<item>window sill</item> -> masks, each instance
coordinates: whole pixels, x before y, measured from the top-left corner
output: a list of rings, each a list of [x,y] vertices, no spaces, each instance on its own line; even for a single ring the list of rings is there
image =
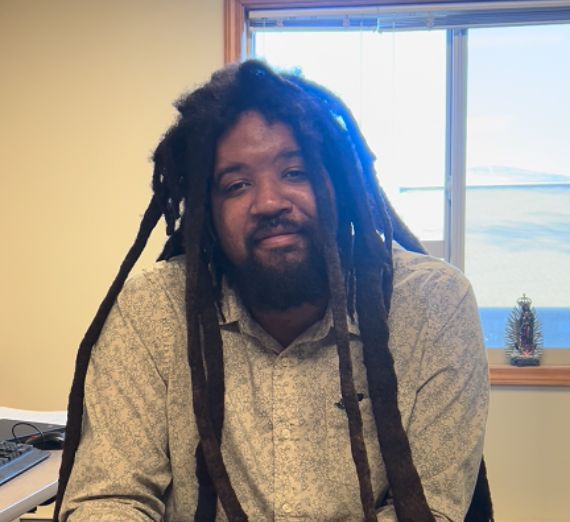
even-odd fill
[[[504,364],[491,364],[489,367],[491,385],[496,386],[521,385],[530,386],[555,386],[570,387],[570,366],[566,365],[555,365],[531,367],[517,367]]]

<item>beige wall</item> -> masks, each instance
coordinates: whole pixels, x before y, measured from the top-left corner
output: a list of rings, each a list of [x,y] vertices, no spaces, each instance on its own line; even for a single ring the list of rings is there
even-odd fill
[[[493,492],[498,522],[568,522],[570,518],[570,390],[561,388],[511,387],[492,387],[491,407],[486,440],[486,455],[490,481]]]
[[[0,226],[3,251],[0,260],[0,344],[1,348],[0,405],[34,409],[64,409],[77,345],[129,245],[148,199],[151,168],[148,157],[175,114],[170,104],[181,92],[207,79],[212,71],[222,65],[222,0],[105,0],[94,2],[70,0],[0,0]],[[570,489],[570,393],[561,389],[493,389],[486,453],[499,522],[560,522],[570,520],[568,493]],[[143,258],[142,265],[149,265],[161,246],[162,228]]]
[[[0,404],[23,408],[65,409],[76,348],[131,242],[150,195],[151,164],[149,156],[176,113],[170,104],[183,92],[208,79],[211,72],[223,65],[223,0],[103,0],[94,2],[71,0],[0,0],[0,219],[2,250],[0,276],[1,353],[12,354],[10,363],[3,357],[0,381]],[[158,254],[163,235],[162,223],[144,258],[146,265]]]

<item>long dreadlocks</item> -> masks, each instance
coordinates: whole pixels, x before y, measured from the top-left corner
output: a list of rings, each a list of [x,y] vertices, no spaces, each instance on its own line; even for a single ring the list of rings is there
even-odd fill
[[[422,246],[396,215],[377,183],[372,156],[349,110],[333,94],[297,76],[277,74],[260,62],[251,61],[216,72],[209,83],[175,103],[180,115],[154,152],[153,195],[137,236],[79,348],[69,401],[67,433],[61,469],[55,516],[56,521],[79,443],[83,411],[84,383],[91,352],[115,300],[159,219],[164,216],[168,239],[159,259],[167,259],[184,253],[186,268],[186,317],[189,367],[191,372],[194,411],[200,440],[196,453],[199,493],[195,520],[214,520],[218,498],[229,520],[247,520],[228,475],[220,450],[224,417],[224,377],[222,343],[218,322],[221,294],[221,278],[227,265],[210,221],[209,193],[217,143],[246,111],[258,111],[269,123],[278,122],[288,125],[301,149],[314,192],[318,211],[339,362],[342,399],[347,412],[352,454],[359,482],[361,500],[365,521],[376,520],[371,480],[349,350],[347,312],[358,315],[369,388],[380,447],[385,464],[398,519],[403,522],[434,521],[426,500],[397,407],[397,380],[390,352],[388,322],[393,280],[392,241],[414,251],[423,252]],[[490,502],[480,502],[469,514],[467,520],[492,520]],[[486,478],[481,475],[476,489],[486,491]]]

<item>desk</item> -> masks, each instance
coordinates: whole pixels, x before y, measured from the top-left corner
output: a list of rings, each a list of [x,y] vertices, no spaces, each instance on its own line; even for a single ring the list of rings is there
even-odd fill
[[[62,450],[50,451],[50,455],[47,459],[15,478],[0,486],[0,522],[10,522],[56,495],[59,470]]]

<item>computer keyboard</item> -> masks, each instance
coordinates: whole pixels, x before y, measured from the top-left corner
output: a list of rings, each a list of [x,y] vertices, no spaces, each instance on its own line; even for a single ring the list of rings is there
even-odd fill
[[[0,485],[1,485],[48,458],[50,452],[37,449],[30,445],[26,444],[7,441],[0,441]]]

